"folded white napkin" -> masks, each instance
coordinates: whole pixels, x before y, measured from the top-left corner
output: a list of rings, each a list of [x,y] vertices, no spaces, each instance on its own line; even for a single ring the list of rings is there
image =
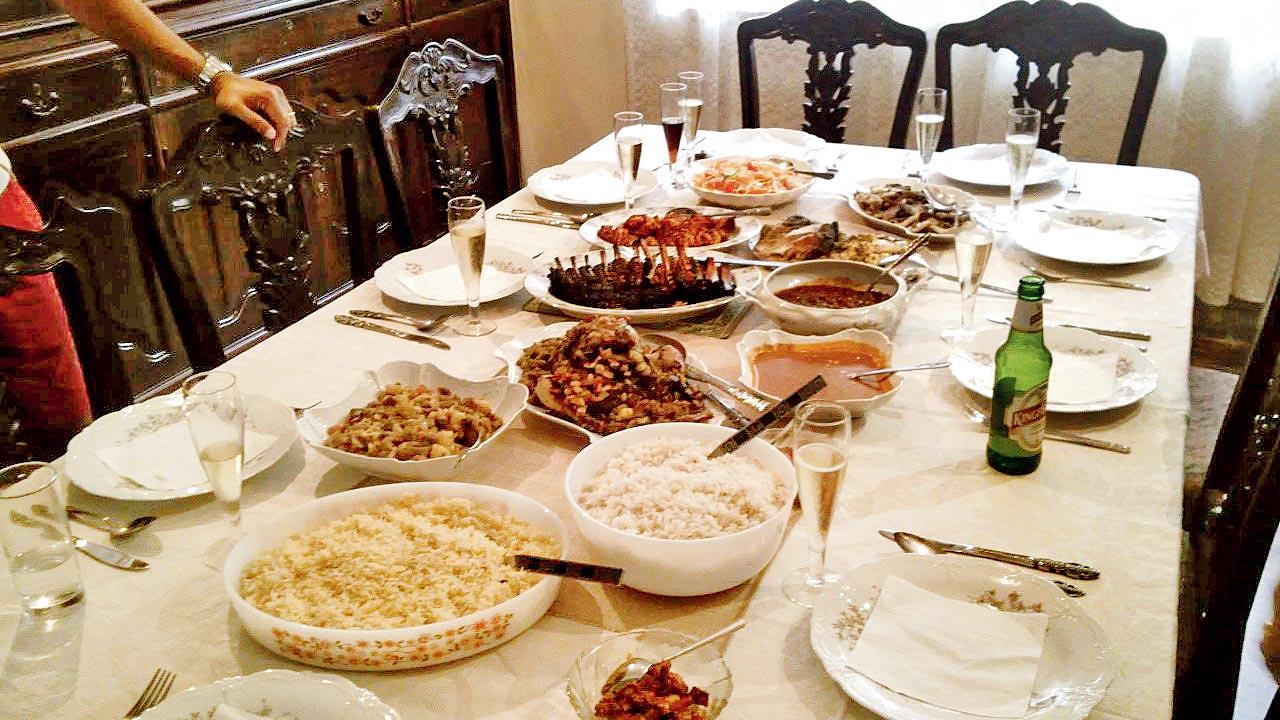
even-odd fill
[[[207,478],[201,465],[187,423],[182,419],[138,438],[122,444],[94,449],[96,456],[115,473],[144,487],[156,490],[177,490],[207,482]],[[245,462],[263,453],[275,440],[274,436],[263,434],[245,426]]]
[[[400,273],[397,278],[401,284],[414,294],[429,300],[446,303],[466,304],[467,297],[459,266],[455,263],[418,274]],[[507,272],[487,264],[482,267],[480,283],[480,296],[483,297],[497,292],[523,279],[521,274]]]
[[[1039,224],[1041,235],[1040,242],[1046,244],[1051,243],[1056,248],[1065,249],[1060,254],[1068,257],[1086,259],[1097,262],[1119,262],[1141,256],[1148,248],[1158,244],[1158,238],[1153,236],[1149,227],[1142,223],[1102,222],[1097,227],[1070,221],[1071,215],[1065,212],[1045,213]]]
[[[220,703],[216,708],[210,720],[273,720],[268,716],[255,714],[244,711],[226,704]]]
[[[780,156],[795,159],[804,159],[809,150],[806,146],[789,143],[781,140],[764,130],[740,130],[714,140],[714,155],[720,156],[729,155],[742,155],[752,157]]]
[[[1110,398],[1115,390],[1118,356],[1112,352],[1085,355],[1072,353],[1059,352],[1053,354],[1053,363],[1050,371],[1048,400],[1053,403],[1078,404],[1097,402]]]
[[[552,198],[579,204],[607,204],[620,201],[623,196],[623,184],[618,171],[600,168],[592,172],[580,175],[574,175],[568,172],[557,178],[555,174],[541,181],[541,186]]]
[[[1039,613],[1001,612],[989,607],[943,597],[891,576],[887,579],[870,616],[847,662],[852,668],[898,693],[954,711],[994,717],[1022,717],[1027,711],[1042,652],[1048,617]]]

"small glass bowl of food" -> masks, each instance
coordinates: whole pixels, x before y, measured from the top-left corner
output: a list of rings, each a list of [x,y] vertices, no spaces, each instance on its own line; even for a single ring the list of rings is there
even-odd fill
[[[697,638],[674,631],[659,629],[642,629],[612,636],[578,658],[569,673],[566,689],[570,702],[581,720],[612,719],[645,715],[646,699],[669,703],[672,695],[678,695],[682,708],[670,716],[692,720],[714,720],[726,706],[733,688],[730,669],[716,646],[721,643],[711,643],[672,661],[667,669],[657,664],[641,679],[627,685],[622,692],[605,686],[611,674],[631,660],[640,659],[656,662],[695,642]]]

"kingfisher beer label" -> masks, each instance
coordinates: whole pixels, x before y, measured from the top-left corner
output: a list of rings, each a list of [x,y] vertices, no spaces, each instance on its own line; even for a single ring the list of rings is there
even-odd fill
[[[1003,413],[1003,420],[1009,439],[1017,443],[1020,447],[1029,452],[1038,452],[1041,448],[1046,424],[1048,383],[1045,382],[1022,393],[1015,393],[1010,399]]]
[[[1015,307],[1014,313],[1011,319],[1011,328],[1023,332],[1041,332],[1043,328],[1043,311],[1041,302],[1018,302]]]

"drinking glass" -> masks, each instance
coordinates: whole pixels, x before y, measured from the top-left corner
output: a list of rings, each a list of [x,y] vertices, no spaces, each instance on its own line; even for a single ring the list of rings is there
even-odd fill
[[[947,98],[947,92],[944,88],[920,88],[915,95],[914,115],[917,145],[921,161],[920,175],[923,182],[927,182],[932,157],[936,149],[945,117]]]
[[[683,148],[683,157],[681,161],[681,176],[686,175],[691,160],[692,150],[699,129],[701,114],[703,107],[703,87],[704,73],[697,71],[683,71],[678,74],[678,82],[685,84],[687,88],[683,102],[684,114]]]
[[[57,485],[58,476],[54,466],[39,462],[27,462],[4,467],[0,472],[0,542],[15,584],[19,601],[29,611],[40,613],[72,606],[83,600],[83,588],[66,513]]]
[[[993,248],[994,238],[986,228],[972,224],[966,224],[955,236],[954,248],[957,274],[960,285],[960,297],[961,323],[959,328],[943,331],[943,337],[954,344],[971,340],[976,334],[974,327],[974,317],[977,295],[984,272]]]
[[[468,305],[468,316],[450,325],[460,335],[474,337],[486,335],[494,331],[495,326],[479,317],[481,283],[486,247],[485,201],[477,196],[462,196],[450,199],[447,206],[449,233],[466,292]]]
[[[809,567],[796,570],[787,575],[783,582],[783,592],[792,601],[804,607],[813,607],[818,597],[832,584],[842,578],[826,569],[827,541],[839,491],[846,473],[852,420],[848,411],[837,403],[810,400],[803,403],[797,409],[792,427],[792,448],[800,501],[808,539],[810,559]]]
[[[220,569],[232,546],[243,534],[241,527],[241,495],[244,442],[245,407],[233,374],[220,371],[195,374],[182,384],[183,405],[182,409],[199,460],[221,506],[228,526],[225,536],[207,548],[204,555],[205,565],[215,570]]]
[[[1026,176],[1031,165],[1038,142],[1040,129],[1041,115],[1039,111],[1031,108],[1013,108],[1008,113],[1005,137],[1010,174],[1011,225],[1017,221],[1020,203],[1024,192]]]
[[[627,210],[633,209],[634,201],[634,191],[639,168],[643,143],[643,127],[644,117],[640,112],[627,111],[614,114],[614,138],[624,189],[624,203]]]
[[[662,127],[667,148],[671,183],[673,187],[678,187],[676,172],[685,123],[685,103],[687,87],[684,83],[667,82],[659,85],[659,102]]]

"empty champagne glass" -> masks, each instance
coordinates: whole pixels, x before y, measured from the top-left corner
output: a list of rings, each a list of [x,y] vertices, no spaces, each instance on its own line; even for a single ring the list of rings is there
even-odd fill
[[[839,491],[846,473],[851,432],[851,418],[848,411],[837,403],[810,400],[801,404],[796,411],[792,427],[792,449],[802,511],[808,540],[810,560],[809,567],[795,570],[786,576],[782,585],[784,594],[792,601],[804,607],[813,607],[818,597],[832,584],[841,580],[840,576],[827,570],[825,561],[827,542]]]
[[[244,444],[245,406],[233,374],[220,371],[212,371],[191,376],[182,385],[183,404],[182,411],[187,423],[197,455],[217,499],[222,506],[228,525],[226,536],[206,549],[204,563],[214,570],[220,569],[234,543],[243,535],[241,524],[241,496]]]
[[[83,598],[83,587],[69,529],[64,503],[59,494],[57,471],[53,466],[39,462],[25,462],[0,469],[0,546],[7,560],[21,605],[32,612],[41,613],[75,605]]]
[[[494,331],[495,325],[479,318],[481,283],[486,247],[485,201],[477,196],[463,196],[450,199],[447,205],[449,233],[466,292],[468,307],[468,316],[450,325],[460,335],[475,337],[486,335]]]
[[[624,189],[624,203],[626,209],[631,210],[635,201],[634,193],[643,144],[643,128],[644,116],[638,112],[627,111],[614,114],[614,138]]]
[[[1020,204],[1023,195],[1027,173],[1031,165],[1038,142],[1040,129],[1041,115],[1039,111],[1031,108],[1013,108],[1008,113],[1005,138],[1010,174],[1011,224],[1016,223]]]
[[[685,84],[687,88],[683,102],[684,114],[683,147],[683,157],[680,163],[682,176],[686,174],[692,155],[692,150],[699,129],[701,114],[704,102],[703,97],[703,87],[704,73],[697,71],[683,71],[678,74],[678,82]]]
[[[962,343],[972,339],[976,334],[974,327],[974,318],[977,295],[983,275],[993,248],[994,238],[986,228],[969,222],[955,236],[954,248],[957,274],[960,283],[961,323],[959,328],[943,331],[943,337],[952,343]]]
[[[667,148],[671,187],[678,187],[676,168],[683,136],[685,121],[685,114],[684,102],[686,98],[687,85],[681,83],[670,82],[659,85],[659,101],[662,127]]]
[[[947,98],[947,90],[939,88],[923,88],[917,91],[915,99],[915,122],[917,146],[921,161],[920,175],[922,180],[927,182],[932,157],[936,149],[945,117]]]

